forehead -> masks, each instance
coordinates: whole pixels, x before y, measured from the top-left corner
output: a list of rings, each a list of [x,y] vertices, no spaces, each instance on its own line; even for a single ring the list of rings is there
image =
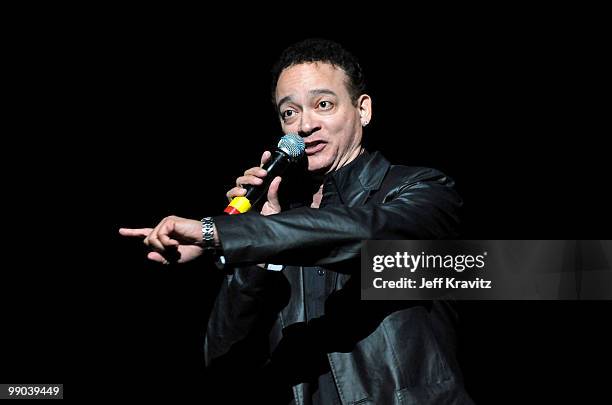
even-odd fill
[[[296,96],[314,89],[328,89],[334,91],[337,95],[349,94],[346,85],[348,79],[346,74],[343,69],[334,66],[328,63],[314,62],[294,65],[283,70],[278,79],[276,90],[276,99],[278,100],[287,96]]]

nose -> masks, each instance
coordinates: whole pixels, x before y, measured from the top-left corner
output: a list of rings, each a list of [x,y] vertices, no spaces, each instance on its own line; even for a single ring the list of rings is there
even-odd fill
[[[317,131],[321,128],[319,124],[316,119],[311,112],[304,110],[301,116],[300,124],[298,130],[298,134],[303,137],[306,137]]]

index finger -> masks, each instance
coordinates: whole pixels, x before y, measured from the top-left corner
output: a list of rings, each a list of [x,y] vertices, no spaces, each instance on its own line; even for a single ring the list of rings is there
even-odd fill
[[[120,227],[119,232],[122,236],[135,237],[140,237],[144,238],[148,236],[152,231],[154,229],[150,228],[121,228]]]
[[[271,156],[271,152],[269,151],[265,151],[262,155],[260,166],[261,167],[269,160]]]

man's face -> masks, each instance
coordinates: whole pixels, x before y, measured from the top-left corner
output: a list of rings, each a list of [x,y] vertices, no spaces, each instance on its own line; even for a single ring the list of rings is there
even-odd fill
[[[309,171],[314,172],[326,173],[336,170],[355,158],[361,152],[363,103],[363,97],[367,98],[368,115],[369,113],[369,96],[361,96],[357,105],[353,105],[347,87],[348,78],[343,70],[326,63],[301,63],[284,69],[278,79],[275,98],[280,115],[282,128],[284,133],[297,132],[304,138]]]

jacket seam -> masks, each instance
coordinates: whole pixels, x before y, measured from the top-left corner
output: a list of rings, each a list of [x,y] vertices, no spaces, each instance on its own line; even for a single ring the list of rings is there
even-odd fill
[[[385,338],[385,340],[388,346],[393,357],[394,362],[397,369],[400,375],[400,381],[406,381],[401,365],[399,361],[393,345],[388,332],[386,322],[383,321],[381,324]]]
[[[335,363],[332,359],[332,355],[329,353],[327,353],[328,360],[330,364],[330,369],[332,373],[332,375],[342,403],[346,403],[346,401],[340,385],[336,375]]]

